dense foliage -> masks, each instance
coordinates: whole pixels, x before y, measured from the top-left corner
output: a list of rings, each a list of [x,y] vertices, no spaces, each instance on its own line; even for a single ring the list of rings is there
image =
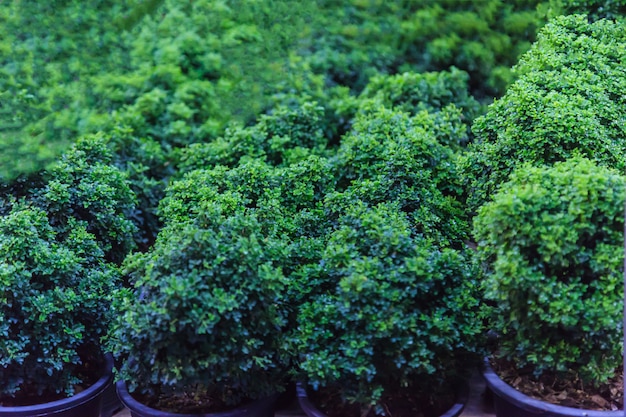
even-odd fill
[[[0,218],[0,349],[0,376],[3,382],[0,392],[0,403],[17,396],[20,402],[37,401],[36,395],[50,395],[62,392],[72,395],[85,376],[83,365],[91,366],[92,371],[99,372],[97,359],[101,359],[99,340],[107,330],[111,295],[119,276],[119,270],[104,260],[104,254],[94,235],[88,232],[85,223],[70,217],[67,222],[67,230],[60,231],[55,229],[44,210],[23,202],[16,203],[11,213]]]
[[[0,4],[0,140],[0,178],[12,178],[19,173],[37,170],[50,165],[91,124],[97,121],[93,120],[96,103],[92,86],[88,81],[92,75],[114,70],[123,71],[127,69],[128,51],[124,36],[120,36],[117,24],[124,11],[135,7],[136,0],[119,1],[99,0],[91,2],[86,6],[84,2],[73,0],[44,2],[30,1],[13,1]]]
[[[603,20],[590,24],[584,16],[558,17],[542,30],[536,43],[530,51],[522,57],[515,70],[521,77],[507,91],[504,97],[490,106],[486,115],[478,118],[473,126],[477,141],[464,162],[469,184],[470,208],[475,209],[489,199],[516,166],[525,162],[537,165],[563,161],[576,151],[608,166],[623,170],[626,145],[623,123],[618,122],[626,117],[626,100],[623,92],[626,87],[626,74],[622,67],[626,54],[626,32],[624,24]]]
[[[620,367],[622,354],[621,334],[623,305],[623,251],[625,180],[619,172],[598,166],[588,159],[576,157],[550,167],[534,167],[525,165],[516,170],[490,202],[481,207],[474,223],[481,256],[487,267],[485,278],[486,296],[496,302],[493,325],[500,336],[500,355],[513,360],[519,369],[529,366],[535,375],[548,371],[567,377],[579,376],[585,384],[605,382]]]
[[[372,414],[381,413],[390,392],[405,390],[435,390],[464,374],[477,350],[484,305],[481,290],[498,303],[493,324],[501,334],[503,354],[536,372],[579,370],[588,381],[605,380],[619,355],[614,335],[619,254],[614,244],[621,223],[609,204],[621,203],[625,151],[625,0],[436,0],[412,1],[103,0],[91,1],[0,1],[0,335],[0,379],[9,381],[1,395],[11,396],[19,390],[72,393],[76,366],[104,335],[113,292],[117,317],[106,340],[133,392],[170,396],[194,387],[215,400],[214,410],[279,391],[289,371],[316,389],[337,389],[342,400]],[[478,239],[487,278],[482,285],[469,245]]]
[[[271,230],[272,223],[279,220],[259,211],[246,208],[246,196],[234,190],[221,192],[215,185],[216,176],[225,172],[215,171],[195,171],[173,185],[162,209],[167,221],[154,246],[148,253],[135,255],[127,259],[126,268],[134,285],[134,290],[120,298],[116,309],[118,316],[112,328],[111,348],[116,357],[125,359],[120,368],[120,376],[130,382],[132,391],[138,387],[141,393],[179,393],[187,387],[197,385],[197,392],[207,393],[218,404],[236,404],[249,398],[259,398],[281,390],[286,366],[282,357],[282,328],[285,323],[282,296],[286,282],[280,266],[285,254],[285,243]],[[248,190],[263,191],[253,180]],[[246,176],[233,176],[232,179],[246,181]]]
[[[100,338],[107,333],[112,295],[120,282],[120,273],[116,265],[133,249],[135,227],[128,217],[134,209],[134,196],[126,183],[126,176],[111,163],[112,155],[101,137],[85,137],[69,149],[57,166],[26,193],[19,189],[4,195],[0,220],[0,263],[1,267],[0,296],[1,303],[0,328],[1,375],[4,382],[0,396],[15,397],[17,402],[37,401],[35,395],[72,394],[77,384],[88,382],[89,372],[100,373],[96,361],[102,361]]]
[[[512,78],[509,68],[534,39],[535,30],[543,25],[545,13],[536,7],[546,2],[527,0],[506,4],[501,0],[474,3],[463,1],[391,2],[348,0],[340,2],[301,1],[296,5],[287,1],[261,2],[246,0],[180,2],[173,0],[127,0],[120,2],[101,0],[87,4],[75,0],[41,4],[33,1],[0,3],[0,53],[0,93],[4,99],[0,109],[2,149],[1,177],[8,178],[49,165],[78,136],[110,127],[111,116],[132,128],[139,137],[149,137],[169,147],[214,139],[232,121],[248,122],[268,107],[273,93],[305,92],[330,98],[332,86],[344,86],[358,93],[374,75],[409,71],[442,70],[455,66],[470,73],[471,92],[483,100],[502,93]]]
[[[330,236],[322,254],[323,276],[329,283],[330,289],[301,306],[298,318],[298,345],[301,358],[300,368],[312,389],[334,389],[344,402],[358,404],[366,416],[370,409],[383,416],[383,404],[397,393],[408,390],[415,395],[437,396],[466,373],[477,344],[473,341],[480,330],[477,318],[478,304],[473,267],[460,253],[448,249],[440,250],[425,238],[414,234],[407,218],[393,203],[373,206],[358,202],[347,210]]]

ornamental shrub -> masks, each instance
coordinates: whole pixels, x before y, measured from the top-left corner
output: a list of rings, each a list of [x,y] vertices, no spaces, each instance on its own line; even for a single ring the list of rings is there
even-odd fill
[[[414,115],[420,111],[425,110],[433,114],[451,104],[462,110],[465,122],[472,121],[480,109],[479,104],[469,93],[468,86],[469,77],[467,73],[454,67],[446,71],[417,73],[411,72],[388,76],[376,76],[371,79],[360,96],[361,99],[374,99],[386,107],[410,113]]]
[[[186,171],[197,168],[206,168],[216,165],[235,166],[242,157],[256,158],[274,166],[285,166],[298,161],[310,155],[324,155],[329,142],[324,135],[324,108],[315,102],[310,102],[301,98],[292,106],[284,104],[275,106],[268,114],[261,115],[254,125],[247,127],[234,127],[227,129],[224,135],[211,142],[191,145],[183,151],[182,159],[180,164],[181,170]]]
[[[436,248],[428,239],[414,233],[406,216],[394,203],[369,204],[358,202],[345,209],[321,254],[320,273],[328,288],[304,303],[299,310],[296,343],[299,351],[302,376],[312,390],[325,389],[332,395],[338,395],[343,403],[356,404],[355,416],[389,415],[381,410],[388,397],[407,391],[420,398],[423,407],[465,375],[474,363],[471,359],[476,352],[475,340],[481,329],[475,270],[467,257],[457,250]]]
[[[50,170],[48,182],[42,189],[36,192],[37,204],[46,211],[54,228],[62,232],[70,227],[69,218],[84,222],[87,231],[95,236],[107,259],[120,263],[135,245],[135,234],[137,229],[131,219],[137,199],[127,184],[127,175],[113,165],[113,153],[108,149],[106,139],[101,136],[91,135],[77,141],[75,145],[64,154],[58,164]]]
[[[215,188],[199,183],[196,189],[198,197],[195,201],[184,201],[184,185],[178,184],[163,213],[169,216],[154,245],[148,253],[134,255],[127,259],[126,270],[134,284],[133,290],[119,299],[116,306],[117,318],[112,327],[109,347],[120,363],[119,376],[128,382],[130,390],[156,398],[160,395],[176,394],[193,391],[192,395],[207,394],[217,407],[235,404],[281,391],[286,369],[286,360],[282,353],[282,330],[286,320],[282,303],[286,281],[281,268],[286,246],[279,237],[268,232],[258,212],[242,205],[243,195],[235,191],[218,192]],[[190,211],[184,215],[172,207],[189,207]],[[199,178],[202,173],[198,172],[189,177]],[[155,403],[156,408],[163,408],[163,404]],[[204,172],[210,184],[210,173]]]
[[[622,363],[623,265],[623,248],[625,180],[617,171],[599,166],[588,159],[577,156],[549,167],[534,167],[526,164],[515,171],[490,202],[481,207],[475,220],[475,233],[485,269],[484,285],[487,298],[493,300],[495,305],[492,326],[500,335],[499,355],[512,360],[519,369],[528,367],[536,376],[548,371],[563,377],[577,375],[586,384],[599,384],[613,376]]]
[[[69,216],[66,227],[60,231],[55,228],[45,211],[26,202],[15,202],[11,212],[0,217],[0,335],[0,381],[0,405],[26,405],[40,402],[37,396],[43,395],[47,399],[74,394],[80,385],[84,388],[96,380],[89,379],[94,371],[99,378],[102,358],[100,339],[106,332],[110,316],[111,296],[119,280],[119,270],[104,260],[104,254],[94,235],[89,233],[87,223]]]
[[[626,1],[622,0],[550,0],[549,4],[554,13],[558,13],[567,15],[572,14],[586,14],[591,20],[608,19],[614,19],[623,18],[626,13]]]
[[[623,70],[623,63],[626,58],[626,32],[624,24],[603,20],[590,24],[584,16],[557,17],[542,30],[536,43],[530,51],[523,56],[515,70],[521,78],[508,89],[505,96],[491,105],[486,115],[478,118],[472,126],[477,140],[463,163],[469,196],[468,204],[473,211],[489,199],[515,168],[522,163],[530,163],[534,165],[549,164],[566,159],[577,152],[604,165],[624,170],[626,143],[623,126],[618,122],[626,117],[626,98],[623,93],[626,88],[626,74]]]
[[[335,157],[331,161],[337,184],[337,192],[346,194],[342,198],[362,200],[374,205],[383,202],[395,202],[409,215],[417,233],[423,233],[433,237],[440,244],[462,246],[462,242],[469,236],[469,225],[458,199],[462,192],[460,182],[456,170],[455,155],[451,147],[445,146],[438,141],[436,135],[429,127],[433,125],[433,117],[425,111],[412,117],[404,112],[380,108],[379,110],[360,114],[355,119],[352,132],[344,137]]]
[[[435,133],[439,142],[457,151],[462,149],[470,140],[470,129],[471,123],[478,114],[480,109],[479,103],[469,94],[468,85],[469,78],[467,73],[453,67],[448,71],[417,73],[411,72],[390,76],[377,76],[372,78],[358,98],[358,113],[372,113],[383,107],[408,113],[414,116],[422,111],[430,114],[429,118],[423,117],[421,121],[422,126],[427,127]]]

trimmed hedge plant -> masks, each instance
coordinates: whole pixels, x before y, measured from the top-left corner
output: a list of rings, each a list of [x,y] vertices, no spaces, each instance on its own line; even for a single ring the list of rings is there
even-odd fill
[[[231,171],[223,167],[193,171],[171,185],[160,209],[165,224],[150,251],[128,257],[125,266],[134,288],[121,296],[116,304],[117,318],[112,327],[109,345],[119,364],[119,377],[127,381],[132,392],[152,398],[171,398],[186,392],[201,398],[201,406],[213,411],[283,391],[289,358],[285,354],[283,329],[288,321],[284,298],[287,282],[282,268],[286,261],[288,242],[281,237],[289,227],[289,217],[284,221],[282,213],[263,209],[262,202],[272,177],[268,166],[259,161]],[[178,404],[154,401],[151,406],[178,412],[199,412],[197,408],[183,409]]]
[[[513,361],[518,368],[528,367],[537,376],[547,371],[562,377],[578,375],[585,384],[599,384],[613,376],[622,363],[623,251],[625,180],[617,171],[602,167],[583,157],[575,157],[552,167],[522,166],[512,174],[511,180],[503,185],[492,201],[481,207],[475,220],[475,233],[486,270],[484,281],[486,297],[495,302],[493,328],[500,336],[500,355]]]
[[[395,202],[409,215],[415,231],[432,237],[440,244],[461,247],[469,235],[469,224],[458,198],[462,192],[455,162],[455,154],[451,146],[440,143],[435,129],[431,129],[437,117],[423,111],[414,116],[401,111],[382,107],[375,111],[359,114],[355,119],[352,131],[344,137],[336,155],[330,161],[337,184],[336,191],[373,205],[383,202]]]
[[[56,230],[45,211],[25,202],[16,202],[11,212],[0,218],[0,336],[0,378],[3,382],[0,388],[0,405],[23,405],[41,402],[38,396],[52,399],[74,394],[79,386],[84,388],[95,381],[88,378],[101,375],[99,365],[102,360],[100,338],[107,332],[112,294],[119,281],[119,270],[114,266],[104,261],[104,253],[95,236],[87,231],[87,223],[69,217],[63,230]]]
[[[302,376],[312,391],[322,390],[320,403],[338,395],[339,401],[329,404],[328,415],[355,416],[389,415],[384,410],[394,407],[393,397],[400,393],[409,392],[418,411],[431,407],[451,405],[437,403],[437,397],[445,393],[452,402],[450,388],[465,376],[474,363],[471,359],[476,350],[476,339],[481,330],[476,274],[471,262],[460,252],[449,249],[439,249],[423,236],[415,235],[405,214],[394,203],[373,205],[357,201],[347,209],[330,235],[321,256],[319,276],[327,288],[302,305],[299,312],[296,342],[299,351]]]
[[[121,283],[118,265],[134,246],[135,225],[128,218],[134,209],[135,197],[126,183],[127,177],[112,164],[113,156],[102,136],[86,136],[67,151],[53,169],[36,176],[32,182],[27,181],[22,188],[16,186],[3,196],[0,226],[0,336],[0,377],[5,383],[0,388],[0,402],[4,404],[37,403],[70,395],[94,382],[89,378],[100,377],[102,357],[101,340],[108,328],[113,294]]]
[[[623,126],[618,121],[625,118],[626,100],[623,92],[626,88],[626,77],[622,65],[626,57],[626,32],[624,24],[603,20],[590,24],[584,16],[557,17],[541,31],[537,42],[515,68],[521,78],[510,87],[505,96],[491,105],[486,115],[478,118],[472,126],[477,140],[462,165],[468,181],[468,204],[473,211],[487,201],[515,168],[523,162],[535,165],[548,164],[564,160],[578,152],[600,163],[620,170],[624,169],[626,143]]]

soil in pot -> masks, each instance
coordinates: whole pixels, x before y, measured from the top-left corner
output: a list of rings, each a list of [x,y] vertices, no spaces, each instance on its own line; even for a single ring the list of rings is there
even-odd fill
[[[381,402],[383,414],[378,414],[373,408],[364,417],[383,417],[387,416],[402,417],[437,417],[446,414],[459,399],[458,390],[448,389],[434,395],[416,396],[414,390],[406,389],[400,389],[384,396]],[[339,389],[321,388],[317,390],[308,389],[306,392],[310,402],[328,417],[363,417],[361,407],[357,404],[346,404],[342,402],[339,393]]]
[[[279,395],[276,395],[258,400],[251,401],[237,407],[228,406],[224,406],[222,411],[211,410],[209,411],[204,407],[199,407],[202,405],[206,406],[211,399],[207,397],[199,399],[201,403],[193,404],[193,399],[190,395],[186,398],[177,398],[175,403],[181,406],[186,406],[184,410],[182,409],[168,411],[153,407],[152,402],[150,406],[141,401],[146,397],[128,393],[125,381],[118,381],[116,385],[118,395],[123,404],[131,411],[131,416],[136,417],[183,417],[194,416],[235,417],[269,417],[274,415],[275,403]],[[172,401],[174,399],[170,396],[166,396],[160,399],[163,401]],[[174,403],[170,402],[169,405],[174,407]]]
[[[490,358],[489,362],[496,373],[503,381],[522,393],[538,400],[561,406],[588,410],[613,411],[623,409],[623,374],[620,369],[616,371],[616,376],[598,387],[583,384],[574,372],[565,376],[545,373],[539,378],[534,377],[531,369],[518,369],[512,362],[499,358]]]
[[[35,388],[26,385],[22,387],[15,397],[0,397],[0,407],[20,407],[47,403],[62,400],[68,398],[64,392],[59,393],[46,391],[39,394]],[[102,370],[105,364],[100,354],[90,354],[81,360],[82,364],[76,368],[75,375],[81,379],[82,383],[74,386],[74,393],[79,394],[97,382],[102,376]]]
[[[230,410],[234,408],[232,405],[226,403],[220,398],[209,391],[198,390],[180,393],[161,393],[157,396],[150,396],[133,393],[132,396],[141,403],[155,409],[186,414],[194,414],[217,413]],[[240,403],[247,404],[253,401],[249,399],[245,399]]]
[[[99,377],[92,385],[70,397],[66,397],[57,400],[46,402],[40,402],[32,405],[10,406],[4,404],[0,406],[0,417],[4,416],[9,417],[41,417],[45,416],[66,417],[99,417],[101,411],[102,395],[104,391],[112,382],[112,373],[113,361],[111,357],[107,356],[104,362],[100,367],[98,373]]]

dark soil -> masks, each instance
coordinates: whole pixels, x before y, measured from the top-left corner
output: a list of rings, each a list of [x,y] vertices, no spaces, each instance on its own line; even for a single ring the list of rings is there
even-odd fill
[[[64,392],[59,393],[53,392],[45,392],[38,394],[36,388],[32,386],[23,385],[18,393],[13,397],[0,397],[0,406],[7,407],[29,406],[46,403],[63,399],[68,398]],[[76,375],[83,381],[82,384],[74,386],[74,393],[78,394],[97,382],[102,375],[102,361],[93,360],[83,360],[83,365],[78,368]]]
[[[373,408],[369,410],[362,410],[360,404],[347,404],[342,402],[339,389],[321,389],[317,391],[308,390],[307,394],[315,406],[329,417],[435,417],[440,416],[455,404],[456,395],[454,391],[445,392],[439,395],[417,395],[413,390],[399,390],[384,396],[379,403],[383,413],[377,413]]]
[[[623,409],[623,374],[621,370],[616,371],[616,376],[603,385],[597,387],[586,385],[573,373],[566,376],[551,374],[545,374],[538,378],[534,377],[531,369],[517,369],[514,364],[503,359],[496,359],[492,358],[490,362],[496,372],[501,379],[522,393],[539,400],[562,406],[591,410],[613,411]]]
[[[153,396],[144,395],[137,393],[133,393],[132,396],[141,403],[155,409],[173,413],[192,414],[200,414],[218,412],[230,410],[234,407],[225,403],[220,397],[214,393],[204,390],[196,389],[191,389],[181,393],[163,393]],[[252,400],[241,402],[244,404]]]

